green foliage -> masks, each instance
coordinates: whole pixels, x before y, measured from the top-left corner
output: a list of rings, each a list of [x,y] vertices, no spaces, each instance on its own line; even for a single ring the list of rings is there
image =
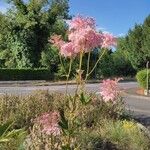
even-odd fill
[[[83,105],[88,105],[86,104],[90,103],[91,99],[91,97],[84,94],[84,92],[81,92],[80,96],[80,100]]]
[[[23,34],[23,32],[19,32],[17,36],[15,35],[9,35],[11,36],[7,39],[6,43],[7,41],[7,49],[2,51],[0,54],[1,59],[5,62],[3,65],[4,67],[11,68],[19,68],[17,69],[24,68],[30,68],[34,65],[31,63],[30,50],[24,40],[26,40],[27,36],[28,35],[24,32]],[[23,37],[25,38],[21,38],[21,36]]]
[[[146,67],[146,62],[150,60],[150,46],[149,42],[150,38],[150,16],[148,16],[145,20],[143,24],[139,25],[136,24],[134,28],[128,32],[127,36],[124,39],[123,37],[123,41],[119,41],[119,44],[121,44],[120,49],[122,49],[122,51],[125,51],[132,65],[136,70],[140,70]]]
[[[9,0],[12,6],[10,10],[5,14],[0,14],[0,31],[3,30],[0,33],[0,59],[2,63],[1,67],[14,68],[18,68],[41,67],[40,59],[41,61],[41,53],[46,49],[48,41],[49,36],[54,33],[60,33],[64,36],[66,32],[66,26],[62,20],[68,18],[68,0],[54,0],[50,1],[44,0],[33,0],[26,2],[19,0]]]
[[[122,46],[121,41],[123,41],[122,37],[120,40],[119,38],[119,43],[117,48],[114,52],[110,50],[107,51],[99,63],[97,68],[96,69],[97,74],[98,76],[103,78],[116,76],[133,76],[135,75],[135,71],[132,66],[126,55],[126,52],[121,49]]]
[[[80,133],[79,142],[80,142],[82,146],[81,147],[82,150],[88,150],[86,149],[91,150],[91,149],[94,150],[121,150],[117,148],[117,144],[112,143],[112,142],[107,139],[106,141],[106,139],[101,137],[99,133],[99,130],[95,129],[95,132],[94,130],[91,132],[82,132]]]
[[[109,141],[110,141],[116,145],[118,149],[129,150],[140,150],[138,149],[145,150],[149,150],[150,147],[149,140],[140,129],[135,122],[131,121],[125,121],[127,120],[121,121],[119,120],[115,122],[111,120],[107,120],[103,121],[101,128],[99,128],[100,137],[105,138]]]
[[[60,119],[59,123],[58,123],[62,130],[64,134],[67,134],[67,131],[69,131],[68,128],[69,130],[68,120],[65,118],[64,111],[60,111]]]
[[[42,69],[0,69],[0,80],[52,80],[53,78],[53,72],[52,74],[51,70],[45,69],[40,68]]]
[[[41,54],[41,65],[44,67],[51,69],[54,73],[57,72],[58,68],[58,66],[60,63],[59,59],[58,50],[55,48],[50,46],[50,44],[48,44],[46,48]]]
[[[97,69],[98,67],[98,72],[99,76],[105,78],[103,77],[107,77],[114,76],[114,68],[112,54],[114,52],[107,50],[102,59],[99,63]]]
[[[136,76],[136,78],[139,84],[142,88],[147,89],[147,69],[146,69],[139,71]],[[150,68],[148,71],[148,86],[150,89]]]
[[[117,76],[134,76],[136,72],[134,68],[132,66],[127,54],[126,49],[125,40],[124,38],[119,38],[118,41],[117,47],[116,51],[112,54],[114,67],[114,74]]]
[[[70,60],[68,59],[64,59],[60,58],[63,60],[61,60],[63,64],[60,63],[60,60],[59,62],[57,70],[55,74],[56,79],[61,79],[66,80],[66,76],[69,70],[69,66]],[[77,66],[78,68],[78,64],[76,59],[74,59],[72,63],[71,71],[70,74],[69,78],[72,79],[76,78],[75,77],[76,71]]]
[[[6,150],[10,148],[12,149],[16,148],[14,149],[18,149],[20,147],[24,140],[27,134],[25,130],[23,129],[11,129],[13,125],[13,123],[11,122],[7,122],[5,123],[0,125],[0,148],[4,150],[6,149]]]

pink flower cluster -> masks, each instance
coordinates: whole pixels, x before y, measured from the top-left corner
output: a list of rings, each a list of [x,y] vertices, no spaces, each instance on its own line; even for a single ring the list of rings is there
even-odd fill
[[[113,47],[117,46],[117,38],[113,37],[114,36],[108,33],[103,33],[103,39],[102,48],[107,48],[111,46],[115,46]]]
[[[103,98],[103,99],[105,102],[112,101],[114,102],[116,99],[120,91],[119,92],[118,85],[118,81],[122,79],[120,78],[114,80],[106,79],[108,80],[103,80],[102,85],[100,89],[100,93]]]
[[[53,135],[55,136],[60,135],[60,129],[58,124],[60,116],[59,117],[59,113],[54,111],[55,112],[46,113],[41,116],[37,118],[36,117],[36,122],[40,124],[42,128],[42,132],[48,135]]]
[[[62,40],[61,35],[54,35],[50,37],[52,38],[48,41],[51,43],[56,47],[59,49],[60,49],[63,44],[64,44],[66,43]]]
[[[95,29],[95,20],[93,18],[87,17],[83,17],[79,15],[78,16],[73,18],[69,24],[69,30],[73,30],[71,29],[75,30],[82,29],[89,27]]]
[[[96,31],[96,27],[95,22],[93,18],[78,16],[71,20],[69,24],[68,39],[70,41],[66,42],[61,39],[61,36],[57,36],[57,35],[52,36],[50,42],[52,42],[59,50],[60,48],[60,54],[64,56],[65,57],[73,57],[77,55],[81,52],[86,53],[93,50],[94,48],[99,47],[108,48],[116,45],[116,38],[112,36],[113,35],[107,33],[107,34],[100,33]]]
[[[76,30],[75,30],[68,35],[68,39],[73,43],[74,47],[74,53],[77,54],[81,52],[79,51],[83,51],[84,53],[88,52],[92,50],[96,47],[99,47],[102,43],[102,36],[101,34],[97,32],[93,29],[90,27],[86,27],[88,28],[83,28]]]

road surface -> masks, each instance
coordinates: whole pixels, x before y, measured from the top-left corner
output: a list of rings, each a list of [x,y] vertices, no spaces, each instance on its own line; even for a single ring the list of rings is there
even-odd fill
[[[60,85],[44,86],[10,86],[6,85],[8,86],[0,86],[0,94],[6,93],[13,94],[28,94],[35,90],[48,90],[52,92],[58,91],[60,92],[64,92],[66,88],[66,86],[64,85]],[[121,89],[125,89],[137,87],[137,83],[135,82],[126,82],[122,83],[119,83],[119,85]],[[94,83],[96,84],[88,84],[86,85],[86,89],[90,91],[91,92],[98,92],[100,88],[100,84],[98,83]],[[76,87],[76,85],[68,85],[68,92],[72,93],[72,91],[73,93]]]

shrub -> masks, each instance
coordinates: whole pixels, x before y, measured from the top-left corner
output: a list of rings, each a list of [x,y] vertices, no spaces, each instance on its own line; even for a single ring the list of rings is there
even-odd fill
[[[131,121],[125,121],[127,120],[121,121],[120,120],[113,122],[115,121],[109,120],[104,120],[99,129],[100,137],[104,139],[106,139],[116,145],[119,149],[128,150],[149,150],[150,148],[149,140],[140,129],[135,122]]]
[[[6,150],[13,149],[11,150],[18,149],[23,144],[23,140],[24,141],[27,134],[25,130],[23,129],[11,129],[11,128],[13,124],[12,122],[8,122],[4,124],[0,124],[0,149]]]
[[[91,131],[93,132],[81,132],[80,134],[79,141],[81,144],[81,149],[84,150],[121,150],[116,147],[118,146],[109,141],[105,139],[102,139],[102,138],[99,133],[97,129],[93,128],[96,129]]]
[[[0,80],[52,80],[53,78],[53,74],[50,70],[46,69],[0,69]]]
[[[59,102],[58,99],[60,98],[62,101],[61,95],[63,94],[52,94],[47,91],[35,91],[37,92],[33,92],[31,95],[23,96],[18,96],[6,95],[0,96],[0,122],[6,122],[10,120],[14,120],[15,122],[15,128],[30,127],[28,126],[32,125],[32,120],[36,118],[37,116],[42,114],[42,113],[51,111],[52,110],[57,107],[61,107]],[[55,102],[56,100],[57,102]],[[59,104],[57,104],[58,102]]]
[[[136,78],[140,86],[145,89],[147,88],[147,69],[143,70],[142,70],[137,73]],[[150,69],[148,70],[149,72],[149,77],[148,75],[149,81],[148,86],[150,89]]]

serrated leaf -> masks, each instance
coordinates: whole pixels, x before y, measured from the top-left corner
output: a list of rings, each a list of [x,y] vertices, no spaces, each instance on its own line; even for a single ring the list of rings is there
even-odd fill
[[[0,136],[1,136],[7,132],[10,128],[12,126],[12,122],[7,122],[4,124],[0,125]]]
[[[65,117],[64,113],[61,109],[60,114],[60,118],[61,118],[58,124],[59,124],[59,125],[63,130],[67,130],[68,128],[68,121]]]
[[[80,95],[80,99],[81,103],[85,105],[89,103],[91,101],[91,97],[87,96],[82,92]]]

